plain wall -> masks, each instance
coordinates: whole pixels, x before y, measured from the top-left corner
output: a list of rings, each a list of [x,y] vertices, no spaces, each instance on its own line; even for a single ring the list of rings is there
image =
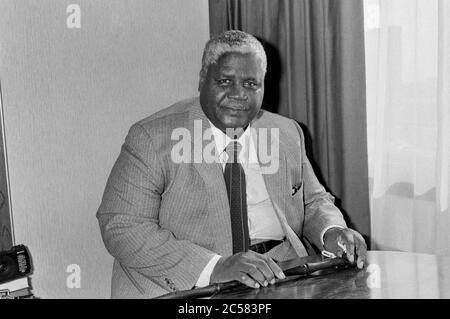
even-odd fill
[[[198,75],[203,47],[209,37],[208,0],[90,0],[56,1],[52,0],[28,1],[0,0],[0,80],[2,85],[12,204],[16,244],[28,245],[33,257],[35,270],[32,279],[35,295],[42,298],[109,298],[112,264],[113,260],[104,247],[95,214],[101,200],[107,178],[130,126],[135,122],[181,99],[197,95]],[[66,27],[67,8],[73,2],[81,7],[81,29],[70,29]],[[81,272],[81,288],[67,288],[66,281],[69,275],[66,268],[72,264],[79,264]]]

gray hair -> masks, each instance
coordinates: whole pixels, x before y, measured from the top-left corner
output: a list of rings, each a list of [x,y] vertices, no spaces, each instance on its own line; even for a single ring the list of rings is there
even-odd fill
[[[203,53],[202,62],[202,67],[200,71],[199,91],[202,87],[207,74],[208,69],[212,64],[216,64],[221,55],[228,53],[253,53],[261,59],[263,71],[266,73],[267,67],[267,59],[265,51],[262,45],[254,36],[239,30],[230,30],[222,33],[211,39],[207,42]]]

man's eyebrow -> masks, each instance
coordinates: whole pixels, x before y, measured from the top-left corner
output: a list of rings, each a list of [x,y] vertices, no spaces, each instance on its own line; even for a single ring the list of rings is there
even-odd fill
[[[229,69],[231,70],[228,70],[224,69],[226,70],[221,70],[219,73],[220,76],[235,76],[235,73],[231,71],[233,70]]]
[[[236,76],[236,74],[230,70],[222,70],[217,74],[216,78],[225,77],[235,78]],[[259,82],[256,76],[249,76],[244,78],[245,81],[250,81]],[[232,72],[229,72],[230,71]]]

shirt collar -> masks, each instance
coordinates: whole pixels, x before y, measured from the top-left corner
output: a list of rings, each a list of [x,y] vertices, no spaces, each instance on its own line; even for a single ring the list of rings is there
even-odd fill
[[[226,163],[227,159],[227,155],[224,151],[227,145],[231,142],[236,141],[240,143],[242,147],[239,158],[242,163],[248,163],[249,153],[249,145],[251,138],[251,132],[250,123],[239,138],[235,140],[230,138],[229,136],[225,134],[219,129],[210,121],[208,120],[211,127],[219,157],[221,161]]]

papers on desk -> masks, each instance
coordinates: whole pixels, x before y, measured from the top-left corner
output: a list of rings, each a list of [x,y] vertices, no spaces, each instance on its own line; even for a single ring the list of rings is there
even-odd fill
[[[0,299],[8,299],[23,298],[32,297],[31,286],[29,282],[29,277],[23,277],[18,279],[7,282],[0,285]]]

